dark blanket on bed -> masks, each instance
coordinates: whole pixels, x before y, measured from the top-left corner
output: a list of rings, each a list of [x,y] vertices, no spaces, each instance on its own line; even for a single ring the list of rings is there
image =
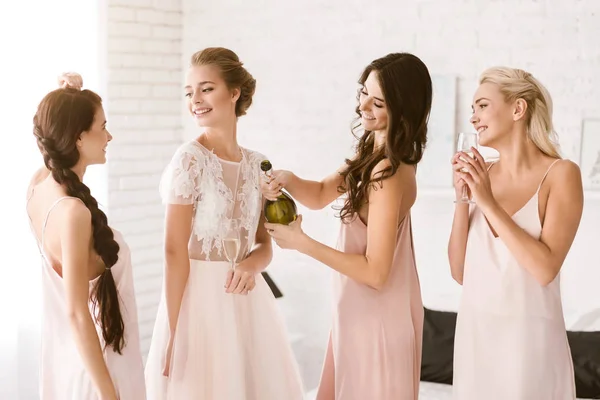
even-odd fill
[[[425,317],[424,321],[421,380],[431,382],[452,384],[453,366],[454,337],[456,322],[456,313],[432,310],[425,308]],[[594,399],[600,399],[600,332],[574,332],[568,331],[567,334],[573,360],[575,376],[577,398]]]

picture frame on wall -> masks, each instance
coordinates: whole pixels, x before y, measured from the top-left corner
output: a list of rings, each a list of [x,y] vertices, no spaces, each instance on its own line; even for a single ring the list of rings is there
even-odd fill
[[[583,185],[585,190],[600,191],[600,119],[584,119],[582,129],[580,156],[580,167],[582,175]]]

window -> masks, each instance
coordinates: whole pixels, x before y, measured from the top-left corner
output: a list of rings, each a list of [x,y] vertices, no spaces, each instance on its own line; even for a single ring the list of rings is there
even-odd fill
[[[34,241],[30,233],[25,208],[25,192],[32,173],[41,166],[42,160],[32,134],[32,119],[38,103],[46,93],[56,88],[56,78],[62,71],[75,71],[82,74],[85,87],[95,90],[102,96],[105,91],[101,89],[104,55],[106,5],[103,0],[57,0],[49,1],[37,0],[28,2],[5,2],[0,5],[0,35],[2,42],[2,60],[0,67],[2,86],[0,93],[0,129],[2,140],[0,167],[3,188],[0,203],[0,243],[2,256],[0,286],[0,319],[3,325],[0,334],[0,398],[30,398],[37,395],[37,386],[29,379],[37,377],[37,367],[40,311],[40,258]],[[106,203],[107,194],[106,171],[104,167],[93,167],[85,180],[101,203]]]

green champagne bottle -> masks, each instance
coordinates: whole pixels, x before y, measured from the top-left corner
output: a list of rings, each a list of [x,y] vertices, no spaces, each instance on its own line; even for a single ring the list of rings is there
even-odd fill
[[[295,203],[289,194],[283,190],[281,190],[281,195],[274,201],[266,200],[264,206],[264,213],[266,220],[270,223],[275,223],[287,225],[296,220],[297,216],[297,208]],[[261,162],[261,169],[263,172],[263,178],[266,182],[270,182],[273,178],[272,173],[272,166],[269,160],[265,160]]]

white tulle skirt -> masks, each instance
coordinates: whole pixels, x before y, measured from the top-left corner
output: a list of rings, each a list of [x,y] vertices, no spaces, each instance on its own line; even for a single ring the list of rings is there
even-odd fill
[[[172,355],[170,376],[166,378],[162,374],[168,337],[168,321],[164,292],[160,303],[145,371],[148,400],[295,400],[303,398],[303,389],[297,365],[292,352],[283,320],[271,290],[260,274],[256,274],[256,288],[246,296],[226,293],[224,287],[229,263],[190,260],[190,273],[182,301]]]

